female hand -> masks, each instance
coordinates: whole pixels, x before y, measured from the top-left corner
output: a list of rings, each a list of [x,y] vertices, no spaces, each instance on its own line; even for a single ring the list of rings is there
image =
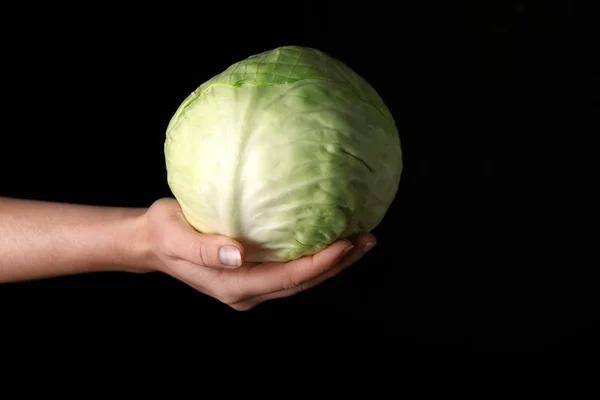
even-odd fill
[[[178,202],[174,199],[165,199],[157,201],[150,207],[145,216],[147,239],[156,259],[156,268],[161,271],[218,300],[238,311],[249,310],[261,303],[268,300],[290,296],[311,288],[331,278],[356,262],[376,244],[376,238],[368,233],[358,235],[349,240],[340,240],[314,255],[284,263],[265,263],[253,264],[244,262],[245,248],[238,242],[225,236],[198,233],[185,219]]]

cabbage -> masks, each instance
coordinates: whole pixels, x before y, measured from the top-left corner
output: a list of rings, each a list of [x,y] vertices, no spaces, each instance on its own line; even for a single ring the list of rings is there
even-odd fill
[[[284,46],[252,56],[233,65],[201,85],[182,102],[168,124],[164,149],[169,187],[181,206],[184,216],[197,231],[224,235],[238,240],[247,248],[246,260],[253,262],[286,261],[313,254],[340,238],[345,238],[357,232],[372,230],[381,222],[397,192],[403,165],[399,135],[392,115],[375,90],[349,67],[317,49],[294,46]]]

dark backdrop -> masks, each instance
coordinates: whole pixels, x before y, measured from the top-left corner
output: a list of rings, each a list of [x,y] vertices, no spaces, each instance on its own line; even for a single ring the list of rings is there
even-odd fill
[[[309,2],[298,8],[266,10],[219,4],[196,11],[182,7],[126,9],[93,7],[29,10],[25,20],[17,9],[3,18],[20,22],[3,27],[2,122],[0,195],[115,206],[148,206],[161,196],[168,196],[162,149],[166,124],[180,102],[200,83],[242,58],[283,44],[297,44],[318,47],[351,66],[374,86],[393,112],[401,134],[405,165],[400,191],[384,222],[375,230],[380,245],[355,266],[322,286],[294,297],[266,303],[249,312],[239,313],[163,275],[96,274],[0,286],[3,332],[112,337],[159,337],[162,329],[197,343],[202,338],[257,335],[265,337],[339,342],[349,339],[353,346],[369,346],[372,342],[399,347],[499,350],[583,349],[593,345],[598,329],[596,302],[599,296],[593,274],[597,267],[600,153],[592,140],[598,133],[598,59],[591,39],[591,11],[549,2],[502,1],[475,7],[348,4],[334,7]]]

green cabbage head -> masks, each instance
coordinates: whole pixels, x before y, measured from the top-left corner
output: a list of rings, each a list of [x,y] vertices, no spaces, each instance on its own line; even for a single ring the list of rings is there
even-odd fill
[[[167,127],[164,151],[169,185],[189,223],[199,232],[225,235],[238,240],[247,248],[246,260],[252,262],[286,261],[313,254],[335,241],[361,231],[370,231],[381,222],[397,192],[403,165],[399,135],[391,113],[373,88],[345,64],[316,49],[296,46],[284,46],[252,56],[233,65],[198,87],[179,106]]]

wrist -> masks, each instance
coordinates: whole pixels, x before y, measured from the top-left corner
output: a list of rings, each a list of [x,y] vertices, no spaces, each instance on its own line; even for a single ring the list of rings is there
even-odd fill
[[[116,244],[120,249],[120,260],[121,269],[126,272],[141,273],[155,272],[160,269],[160,261],[152,248],[146,216],[147,209],[134,209],[128,210],[128,214],[125,218],[127,228],[124,231],[124,237]]]

